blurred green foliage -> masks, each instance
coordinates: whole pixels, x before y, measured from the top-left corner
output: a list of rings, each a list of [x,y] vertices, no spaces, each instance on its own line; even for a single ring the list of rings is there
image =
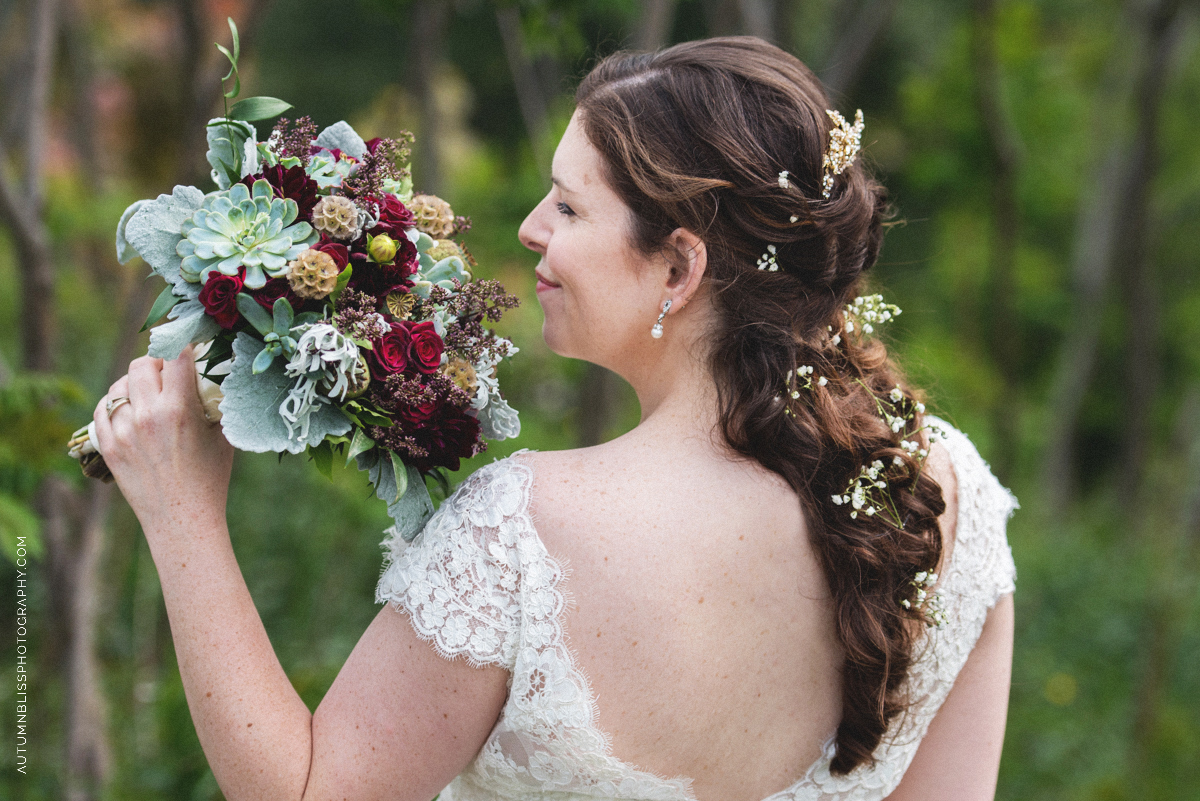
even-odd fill
[[[1134,130],[1133,104],[1119,99],[1131,80],[1137,4],[1111,0],[1002,0],[993,28],[1001,98],[1018,150],[1014,189],[1019,210],[1011,319],[999,319],[993,271],[995,178],[979,104],[972,36],[976,4],[960,0],[913,0],[897,6],[858,80],[834,101],[843,112],[866,112],[865,153],[889,190],[898,213],[873,281],[904,313],[886,335],[913,382],[928,389],[931,407],[970,435],[986,458],[1010,452],[1002,477],[1023,503],[1008,529],[1018,567],[1016,652],[1008,729],[998,799],[1174,799],[1200,796],[1200,530],[1188,514],[1198,476],[1188,402],[1200,386],[1200,144],[1200,72],[1194,2],[1189,5],[1165,73],[1147,231],[1153,273],[1153,315],[1134,316],[1121,287],[1130,265],[1118,262],[1101,310],[1096,369],[1079,414],[1073,463],[1079,488],[1065,509],[1050,503],[1042,470],[1062,349],[1081,319],[1075,270],[1083,213],[1108,143]],[[161,32],[173,24],[167,2],[83,3],[105,79],[125,93],[130,110],[100,181],[79,166],[50,175],[46,216],[57,253],[61,380],[13,372],[0,386],[0,520],[4,533],[36,530],[31,504],[39,477],[56,470],[76,478],[59,447],[103,392],[121,320],[113,313],[142,279],[145,266],[117,267],[111,255],[112,230],[126,203],[170,188],[185,98],[165,95],[172,54],[120,30]],[[440,107],[441,194],[475,222],[466,240],[484,276],[497,278],[526,301],[497,327],[522,349],[501,371],[502,384],[524,423],[520,440],[494,444],[455,477],[517,448],[558,449],[578,442],[582,365],[555,357],[542,342],[530,255],[516,241],[516,227],[547,189],[525,126],[492,2],[461,0],[449,9],[432,84]],[[239,454],[230,499],[231,530],[241,565],[281,660],[303,698],[314,708],[377,609],[372,602],[386,515],[361,474],[338,467],[330,483],[301,459]],[[99,643],[114,762],[105,799],[218,799],[191,723],[176,668],[155,570],[135,519],[119,504],[109,524]],[[345,118],[367,136],[423,129],[415,86],[415,15],[429,2],[276,0],[242,71],[250,93],[282,97],[323,125]],[[519,3],[527,52],[538,74],[553,134],[565,128],[574,84],[596,58],[628,43],[638,30],[641,4],[630,0],[525,0]],[[0,800],[61,797],[68,704],[44,574],[33,587],[33,771],[18,778],[10,750],[0,751]],[[1128,338],[1137,325],[1152,327],[1156,372],[1144,478],[1135,490],[1121,485],[1122,439],[1127,426]],[[831,57],[853,11],[872,4],[777,0],[790,16],[790,49],[819,71]],[[669,35],[671,41],[712,35],[729,1],[680,0]],[[20,312],[16,292],[0,291],[0,352],[17,364]],[[1005,378],[993,331],[1003,322],[1018,338],[1017,382]],[[622,388],[607,426],[611,436],[637,423],[637,401]],[[0,228],[0,287],[18,286],[15,250]],[[11,709],[12,645],[0,642],[0,700]],[[1016,414],[1015,442],[1005,441],[996,420],[1008,409]],[[12,598],[13,571],[5,569],[0,582]]]

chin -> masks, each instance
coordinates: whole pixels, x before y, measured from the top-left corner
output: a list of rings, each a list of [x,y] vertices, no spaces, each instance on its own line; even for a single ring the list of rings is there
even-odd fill
[[[547,317],[543,322],[542,331],[543,339],[550,350],[557,355],[567,358],[581,358],[570,344],[569,337],[564,337],[560,328],[553,325]]]

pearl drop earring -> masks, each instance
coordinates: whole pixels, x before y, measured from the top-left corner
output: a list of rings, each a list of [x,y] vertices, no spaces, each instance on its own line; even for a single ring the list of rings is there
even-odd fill
[[[664,302],[661,313],[651,330],[651,336],[656,339],[662,338],[663,330],[662,322],[672,305],[672,300],[669,299]]]

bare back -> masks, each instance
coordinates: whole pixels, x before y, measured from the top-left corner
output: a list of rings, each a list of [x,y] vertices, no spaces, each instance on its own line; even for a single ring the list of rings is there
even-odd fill
[[[548,551],[571,568],[565,587],[574,599],[564,621],[570,645],[596,697],[598,727],[612,738],[613,756],[665,777],[689,776],[697,798],[758,801],[796,781],[815,760],[840,719],[840,674],[842,657],[835,635],[829,590],[809,540],[798,498],[780,477],[749,461],[720,458],[706,447],[682,445],[665,455],[629,436],[595,448],[524,456],[534,470],[534,520]],[[953,501],[953,474],[947,459],[933,459],[939,479],[949,470],[947,494]]]

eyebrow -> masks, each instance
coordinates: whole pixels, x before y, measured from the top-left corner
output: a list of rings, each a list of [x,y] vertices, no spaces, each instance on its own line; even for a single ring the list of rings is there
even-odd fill
[[[560,190],[570,193],[574,193],[569,187],[565,185],[556,177],[552,175],[551,179],[552,183],[560,188]]]

